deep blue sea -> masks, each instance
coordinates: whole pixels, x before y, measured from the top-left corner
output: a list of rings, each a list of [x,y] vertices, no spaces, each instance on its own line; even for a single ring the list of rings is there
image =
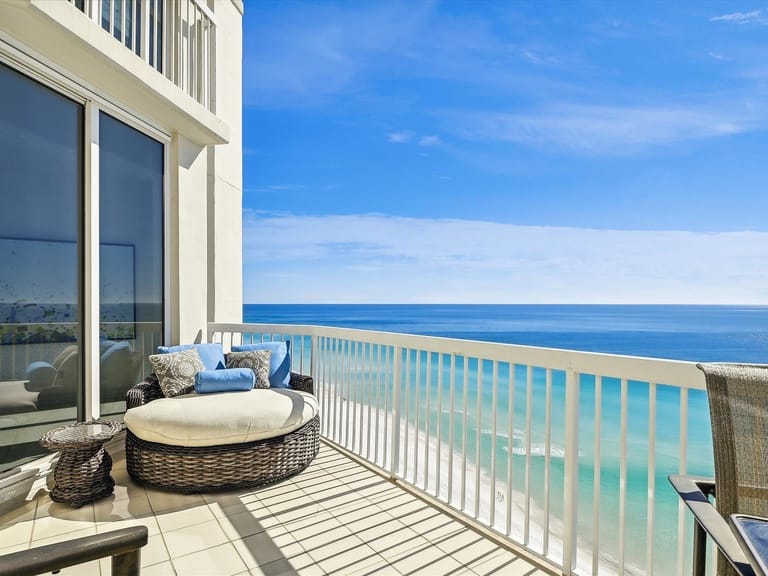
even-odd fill
[[[331,305],[317,304],[273,305],[245,304],[244,322],[313,324],[457,338],[598,352],[694,361],[768,362],[768,306],[598,305]]]

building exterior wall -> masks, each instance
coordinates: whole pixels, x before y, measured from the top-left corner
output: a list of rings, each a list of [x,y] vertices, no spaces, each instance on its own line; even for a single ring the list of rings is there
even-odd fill
[[[175,344],[205,337],[207,321],[240,321],[242,316],[242,5],[238,0],[210,0],[205,4],[216,16],[216,104],[213,113],[171,82],[66,0],[0,0],[0,61],[76,99],[96,106],[166,144],[165,231],[165,344]],[[92,357],[85,367],[85,388],[95,389],[94,380],[98,380],[98,364]],[[90,416],[98,415],[98,407],[91,405],[85,411]],[[86,346],[94,356],[97,345]]]
[[[208,319],[212,321],[242,322],[242,199],[243,192],[242,115],[242,5],[239,1],[217,0],[215,4],[217,21],[228,33],[219,35],[216,54],[217,80],[217,113],[229,127],[229,144],[209,148],[209,191],[208,198],[209,232],[212,241],[208,245]]]

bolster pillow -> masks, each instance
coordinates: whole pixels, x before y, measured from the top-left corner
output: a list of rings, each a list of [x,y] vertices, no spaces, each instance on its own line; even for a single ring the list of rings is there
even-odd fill
[[[200,394],[233,391],[247,391],[253,388],[255,381],[254,371],[249,368],[228,368],[230,369],[211,370],[201,371],[196,373],[194,387],[196,393]]]
[[[34,391],[38,391],[48,387],[52,386],[57,372],[56,368],[48,362],[41,361],[37,361],[30,364],[25,371],[24,378],[29,381],[28,389]]]

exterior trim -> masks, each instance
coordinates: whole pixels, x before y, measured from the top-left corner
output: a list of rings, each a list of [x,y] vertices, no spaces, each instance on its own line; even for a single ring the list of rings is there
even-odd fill
[[[59,71],[53,64],[43,57],[32,54],[15,46],[12,40],[0,31],[0,61],[54,90],[75,101],[85,105],[89,101],[98,105],[101,109],[156,140],[166,143],[170,141],[172,135],[153,124],[138,113],[108,99],[85,84]]]

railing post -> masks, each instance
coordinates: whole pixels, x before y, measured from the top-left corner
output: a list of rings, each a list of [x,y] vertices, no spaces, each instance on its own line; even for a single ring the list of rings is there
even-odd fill
[[[149,2],[152,0],[141,0],[140,11],[141,9],[141,25],[142,27],[140,57],[149,65],[151,65],[149,56],[150,36],[152,29],[149,16]],[[155,45],[155,53],[157,49]]]
[[[313,378],[316,396],[318,395],[319,375],[319,364],[316,359],[318,358],[318,343],[316,334],[313,332],[310,336],[311,340],[310,353],[310,374]],[[302,348],[302,355],[303,353],[303,346]]]
[[[392,429],[390,457],[390,478],[394,479],[398,470],[400,451],[400,398],[401,376],[402,350],[401,346],[394,346],[393,371],[392,385],[393,387],[392,396],[393,400]]]
[[[120,554],[116,554],[111,557],[111,562],[112,576],[140,576],[140,564],[141,556],[140,549],[137,549]]]
[[[563,564],[562,571],[565,576],[572,574],[575,568],[576,560],[578,521],[578,467],[579,397],[579,375],[570,367],[566,370],[565,411],[565,433],[564,476],[564,515],[563,538]]]

